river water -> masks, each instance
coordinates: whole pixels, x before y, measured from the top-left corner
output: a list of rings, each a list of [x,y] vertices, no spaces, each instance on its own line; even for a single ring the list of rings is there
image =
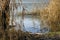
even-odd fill
[[[13,27],[17,30],[19,30],[20,29],[25,32],[27,31],[28,32],[35,33],[39,33],[44,32],[42,33],[48,32],[48,29],[47,28],[43,28],[41,31],[41,27],[40,16],[36,15],[25,15],[23,20],[22,17],[23,16],[15,16],[14,18],[14,22],[13,22],[15,26],[16,24],[16,27]]]
[[[22,31],[34,32],[32,33],[40,32],[40,21],[38,16],[26,15],[25,14],[23,21],[21,16],[16,17],[15,21],[16,23],[21,25],[22,27],[20,27],[24,30]],[[22,24],[22,21],[24,26],[23,28]]]

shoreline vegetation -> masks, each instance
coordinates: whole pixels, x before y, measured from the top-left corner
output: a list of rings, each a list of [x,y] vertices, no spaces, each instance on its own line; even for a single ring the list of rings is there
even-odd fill
[[[35,12],[40,14],[40,16],[42,27],[47,25],[49,26],[46,26],[50,28],[50,32],[49,32],[45,34],[31,34],[28,32],[24,32],[20,30],[16,31],[15,29],[11,27],[12,29],[10,31],[9,22],[10,17],[9,14],[9,2],[11,1],[5,0],[0,0],[1,6],[2,6],[2,10],[0,10],[0,15],[1,13],[0,18],[0,40],[60,40],[60,0],[52,0],[50,4],[47,6],[49,7],[47,7],[43,10],[37,10],[37,12]],[[12,19],[12,21],[13,21],[13,20]]]
[[[46,34],[31,34],[28,32],[24,32],[20,30],[19,29],[17,33],[16,30],[12,29],[14,30],[7,31],[4,33],[0,33],[0,40],[60,40],[60,32],[50,32]]]

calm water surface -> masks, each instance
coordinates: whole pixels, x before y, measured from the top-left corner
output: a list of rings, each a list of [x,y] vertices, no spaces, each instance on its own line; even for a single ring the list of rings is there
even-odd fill
[[[21,25],[23,30],[26,31],[36,33],[36,32],[40,32],[40,21],[38,16],[26,15],[25,15],[23,20],[22,20],[22,16],[20,16],[16,17],[15,21],[16,23]],[[22,25],[22,21],[23,22],[24,28]],[[18,29],[18,28],[17,27],[17,29]]]

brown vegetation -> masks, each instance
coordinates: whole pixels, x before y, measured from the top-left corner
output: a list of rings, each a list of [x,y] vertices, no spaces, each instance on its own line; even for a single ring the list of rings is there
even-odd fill
[[[48,25],[48,27],[49,27],[51,31],[60,31],[60,0],[51,0],[48,6],[49,7],[47,7],[43,10],[40,11],[40,18],[43,26],[44,25]]]
[[[2,29],[6,29],[8,27],[9,23],[9,18],[10,20],[9,15],[9,6],[10,0],[0,0],[0,4],[2,6],[0,6],[1,8],[0,12],[1,16],[0,14],[1,19],[0,17],[1,21],[0,22],[1,24],[0,25],[4,28]]]

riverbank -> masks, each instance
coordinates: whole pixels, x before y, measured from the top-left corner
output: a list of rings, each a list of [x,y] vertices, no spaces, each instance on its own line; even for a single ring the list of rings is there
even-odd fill
[[[31,34],[28,32],[24,32],[20,30],[19,29],[17,33],[15,30],[10,30],[12,31],[7,31],[3,33],[0,33],[0,40],[60,40],[60,32],[51,32],[44,34]]]

